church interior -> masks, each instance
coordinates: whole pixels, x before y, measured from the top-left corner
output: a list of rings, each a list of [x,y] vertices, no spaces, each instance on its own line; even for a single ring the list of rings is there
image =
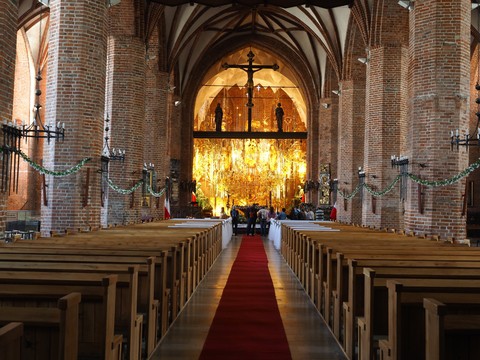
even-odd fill
[[[268,266],[276,293],[278,306],[286,333],[266,342],[285,342],[287,350],[238,350],[238,359],[252,358],[252,351],[262,358],[383,359],[454,359],[477,359],[480,354],[479,290],[480,181],[480,1],[476,0],[231,0],[1,0],[0,5],[0,119],[2,126],[0,200],[0,296],[11,297],[14,286],[38,299],[48,297],[43,291],[24,288],[44,281],[57,298],[47,308],[76,307],[83,324],[70,334],[63,323],[47,339],[58,352],[37,359],[167,359],[216,358],[212,351],[230,343],[227,335],[211,345],[210,336],[216,332],[215,311],[223,308],[223,297],[210,288],[228,288],[227,276],[249,249],[250,209],[267,208],[275,212],[266,235],[260,228],[263,219],[254,220],[266,252],[252,257]],[[413,319],[393,328],[391,297],[394,291],[426,292],[413,308],[397,303],[411,318],[424,317],[417,332],[432,331],[441,313],[454,317],[451,331],[437,349],[429,340],[418,344],[419,353],[411,352]],[[200,313],[213,297],[217,300],[194,350],[179,356],[177,340],[192,336],[185,313]],[[0,345],[15,330],[10,316],[13,300],[0,300]],[[325,215],[303,225],[277,218],[283,208],[290,218],[297,208],[309,208]],[[36,352],[32,332],[24,332],[20,342],[22,360]],[[301,325],[287,325],[296,307],[310,314]],[[294,335],[314,317],[318,323],[300,341]],[[111,335],[108,317],[130,325]],[[59,299],[57,292],[62,281],[78,289]],[[420,278],[437,284],[436,290],[418,290]],[[89,338],[85,320],[89,315],[99,330]],[[453,322],[464,323],[465,306],[471,308],[469,326],[453,327]],[[380,316],[366,310],[373,297]],[[313,344],[319,340],[329,352],[325,357]],[[376,331],[381,328],[389,335],[379,340]],[[91,293],[77,295],[87,282]],[[240,221],[231,215],[233,209],[240,209]],[[61,337],[80,340],[64,345]],[[406,278],[402,287],[392,281]],[[452,289],[464,295],[453,299]],[[162,278],[154,285],[153,274]],[[20,306],[33,306],[31,299]]]

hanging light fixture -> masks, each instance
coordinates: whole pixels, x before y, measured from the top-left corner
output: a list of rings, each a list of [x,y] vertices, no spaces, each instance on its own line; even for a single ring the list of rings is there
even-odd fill
[[[34,117],[32,123],[28,125],[24,124],[22,126],[22,136],[26,138],[46,138],[49,144],[51,139],[64,140],[65,128],[65,123],[58,122],[52,126],[53,125],[44,125],[41,118],[41,114],[40,110],[42,106],[40,103],[40,95],[42,94],[39,83],[42,80],[40,68],[36,77],[37,87],[35,94],[36,96],[36,102],[34,106]]]
[[[36,95],[36,101],[34,107],[34,115],[32,123],[28,124],[22,124],[22,136],[26,138],[37,138],[35,139],[46,138],[49,144],[51,139],[64,140],[65,130],[65,123],[58,122],[52,125],[44,124],[41,118],[41,111],[42,106],[40,103],[40,96],[42,92],[40,88],[40,81],[42,80],[41,71],[41,63],[42,39],[42,15],[41,13],[39,23],[39,34],[37,67],[36,86],[35,97]]]

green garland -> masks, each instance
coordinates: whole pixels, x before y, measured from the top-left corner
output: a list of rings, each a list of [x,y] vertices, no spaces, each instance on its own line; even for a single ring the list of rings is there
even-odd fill
[[[120,188],[112,182],[110,178],[107,178],[107,181],[110,188],[119,193],[126,195],[130,194],[137,190],[143,183],[143,180],[139,180],[132,188],[128,189],[122,189]]]
[[[468,176],[473,171],[480,167],[480,158],[464,170],[458,174],[448,179],[436,181],[430,181],[422,179],[415,175],[410,173],[408,175],[411,180],[415,182],[429,187],[433,187],[446,186],[451,185],[457,182],[464,177]]]
[[[430,187],[436,187],[452,185],[467,176],[475,170],[480,167],[480,158],[475,162],[468,167],[456,175],[448,179],[443,180],[431,181],[426,180],[419,177],[413,174],[409,173],[406,174],[411,180],[422,185]],[[391,191],[395,185],[400,179],[403,176],[400,173],[384,190],[377,192],[372,189],[368,184],[359,184],[352,193],[348,195],[343,192],[339,190],[338,193],[339,195],[348,200],[352,199],[360,190],[364,186],[372,196],[379,197],[384,195]]]
[[[339,192],[338,190],[339,195],[348,200],[349,200],[356,196],[356,195],[362,187],[364,185],[360,184],[359,184],[354,190],[351,194],[347,195],[347,194],[339,190]]]
[[[151,195],[155,197],[159,197],[163,195],[165,192],[167,188],[165,187],[158,192],[154,192],[150,185],[147,185],[147,190],[149,193]]]
[[[91,158],[85,158],[81,160],[78,164],[71,168],[64,171],[55,171],[49,170],[36,163],[20,150],[18,149],[11,149],[8,151],[13,151],[22,157],[30,166],[41,174],[51,175],[57,177],[62,177],[70,175],[75,173],[79,171],[87,162],[91,161]],[[3,152],[6,150],[2,147],[1,150]]]
[[[382,191],[377,192],[372,189],[369,185],[365,184],[364,185],[364,186],[369,193],[373,196],[376,197],[380,197],[386,194],[392,190],[395,185],[400,179],[402,175],[397,175],[397,177],[393,180],[391,184],[389,185]]]

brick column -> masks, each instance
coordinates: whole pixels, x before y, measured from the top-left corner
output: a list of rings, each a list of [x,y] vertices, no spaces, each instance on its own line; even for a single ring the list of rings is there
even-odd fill
[[[100,223],[100,177],[97,171],[100,167],[100,156],[102,147],[106,41],[106,2],[94,0],[51,0],[50,8],[49,48],[45,124],[53,124],[59,121],[65,123],[66,131],[65,142],[52,141],[44,147],[44,165],[48,168],[63,171],[77,164],[82,158],[89,157],[93,159],[76,174],[64,177],[47,176],[47,206],[42,205],[42,232],[47,235],[50,230],[62,230],[66,228],[77,228],[90,226],[97,227]]]
[[[338,96],[334,102],[334,98],[324,98],[320,99],[320,109],[318,130],[317,137],[318,135],[319,151],[318,159],[320,166],[326,164],[330,164],[331,181],[337,177],[338,142],[337,144],[338,134]]]
[[[307,143],[307,173],[306,177],[311,180],[318,181],[319,171],[319,160],[321,149],[319,146],[319,137],[314,135],[319,133],[320,111],[320,104],[316,104],[315,106],[312,106],[313,110],[309,113],[309,122],[308,131],[309,135]],[[306,202],[312,203],[317,206],[318,200],[318,190],[311,190],[306,193]]]
[[[468,128],[470,96],[469,88],[470,78],[470,37],[471,3],[466,0],[448,0],[440,2],[433,0],[416,0],[414,9],[410,13],[410,26],[411,102],[409,106],[410,133],[408,138],[411,142],[409,157],[417,164],[421,164],[427,167],[413,167],[411,171],[427,180],[441,180],[450,178],[457,174],[468,166],[468,153],[464,151],[450,151],[449,131],[459,128],[463,135]],[[456,237],[461,239],[465,237],[465,219],[462,215],[462,197],[465,187],[465,179],[454,184],[444,187],[422,187],[421,191],[416,183],[410,182],[408,199],[405,217],[406,229],[430,235],[437,234],[442,238]]]
[[[168,74],[159,70],[157,55],[159,53],[158,48],[158,38],[155,42],[151,39],[147,54],[146,83],[146,95],[149,100],[145,104],[145,123],[144,136],[145,140],[144,153],[144,157],[145,161],[154,163],[157,177],[157,191],[164,187],[169,168],[169,159],[167,155],[166,132],[167,99],[171,96],[168,81]],[[155,218],[163,218],[164,197],[157,198],[152,197],[149,209],[143,209],[145,214],[149,214]]]
[[[408,49],[400,46],[380,46],[370,50],[370,58],[367,67],[367,103],[365,127],[366,134],[365,139],[365,160],[366,182],[376,191],[381,191],[387,188],[399,173],[397,169],[391,169],[391,155],[404,155],[405,140],[406,134],[401,124],[406,121],[401,112],[406,102],[404,96],[406,88],[406,67],[401,65],[408,63]],[[403,204],[400,199],[399,182],[392,191],[380,197],[373,198],[367,191],[364,192],[363,213],[363,224],[374,225],[378,227],[403,228]]]
[[[365,134],[364,130],[365,122],[365,82],[358,80],[344,80],[342,83],[339,108],[339,113],[338,140],[338,178],[339,180],[338,187],[342,192],[350,194],[357,186],[359,182],[358,175],[358,167],[364,165],[364,140]],[[337,218],[342,221],[361,224],[362,218],[362,203],[360,195],[358,193],[352,200],[345,200],[340,196],[337,197]]]
[[[15,64],[16,56],[16,44],[17,26],[18,8],[17,1],[9,0],[4,0],[0,2],[0,28],[2,32],[0,38],[0,77],[2,80],[0,83],[0,121],[6,120],[11,122],[12,116],[12,109],[14,89]],[[0,234],[5,230],[6,213],[5,215],[7,198],[5,194],[0,194]]]
[[[111,147],[126,149],[125,163],[111,162],[110,167],[110,176],[113,182],[122,189],[129,189],[142,178],[143,164],[148,161],[144,157],[145,129],[145,47],[142,39],[128,35],[115,35],[110,38],[109,55],[113,66],[109,69],[112,73],[112,93],[108,94],[111,105]],[[121,223],[138,222],[141,218],[142,207],[144,206],[141,187],[132,195],[123,195],[111,190],[109,192],[109,223]],[[155,149],[150,149],[153,154]]]

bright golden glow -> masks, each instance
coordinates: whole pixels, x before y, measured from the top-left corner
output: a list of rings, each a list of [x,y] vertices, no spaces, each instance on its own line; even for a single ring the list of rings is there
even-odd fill
[[[242,139],[194,139],[194,151],[193,176],[197,180],[198,192],[207,199],[217,216],[221,207],[228,208],[235,204],[244,205],[255,203],[281,208],[290,206],[293,199],[297,195],[298,187],[304,183],[306,172],[306,142],[301,140]]]
[[[197,182],[197,198],[201,206],[211,205],[214,215],[218,215],[222,206],[227,210],[233,205],[248,205],[254,203],[273,206],[277,209],[290,206],[294,198],[298,198],[306,176],[306,140],[285,139],[279,140],[255,139],[194,139],[193,177]],[[294,74],[289,66],[271,54],[254,47],[247,47],[227,56],[210,68],[204,78],[203,85],[198,91],[194,106],[193,131],[215,131],[215,108],[219,103],[223,109],[222,131],[237,132],[246,132],[248,128],[247,87],[247,73],[240,69],[223,69],[221,64],[225,62],[232,64],[246,64],[248,52],[252,50],[255,54],[254,65],[277,63],[280,68],[278,72],[266,68],[254,73],[253,103],[251,128],[253,132],[277,132],[278,128],[275,116],[275,109],[280,101],[284,110],[283,132],[307,132],[307,108],[301,89],[296,83]]]

